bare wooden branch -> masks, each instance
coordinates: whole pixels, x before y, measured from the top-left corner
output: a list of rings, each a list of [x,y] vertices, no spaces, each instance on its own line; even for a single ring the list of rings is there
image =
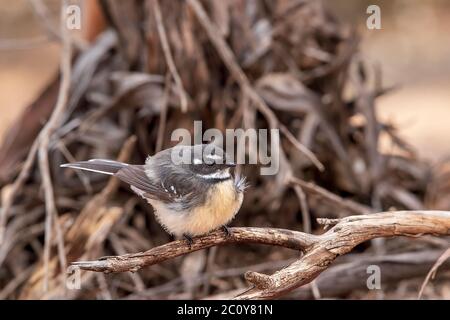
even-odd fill
[[[381,289],[386,291],[387,285],[398,283],[403,280],[424,276],[442,254],[442,250],[438,249],[430,250],[426,250],[414,251],[384,255],[358,254],[350,254],[344,258],[350,257],[350,259],[341,264],[331,267],[321,274],[316,280],[318,288],[324,297],[341,297],[355,290],[367,290],[368,267],[372,265],[379,266],[382,271],[382,276]],[[314,297],[307,286],[305,286],[291,292],[288,296],[297,299],[310,299]],[[446,270],[450,270],[450,261],[442,266],[442,271]]]
[[[247,272],[246,277],[248,281],[252,283],[255,287],[235,298],[240,299],[266,299],[275,298],[310,282],[326,269],[339,256],[349,252],[360,243],[377,238],[397,236],[420,236],[425,234],[446,235],[450,234],[450,212],[440,211],[399,211],[395,212],[387,212],[367,215],[351,216],[344,218],[325,234],[319,236],[319,240],[316,244],[309,248],[304,256],[289,266],[269,276],[253,272]]]
[[[231,235],[227,236],[223,231],[216,231],[204,236],[193,238],[194,242],[190,245],[184,240],[177,240],[144,252],[119,256],[104,257],[94,261],[83,261],[71,263],[85,270],[110,273],[115,272],[136,271],[144,267],[159,263],[166,260],[199,250],[223,244],[238,243],[255,243],[286,247],[287,248],[304,251],[317,242],[317,236],[290,230],[271,228],[264,228],[243,227],[239,228],[230,228]]]
[[[341,219],[334,227],[327,232],[318,236],[296,231],[270,228],[231,228],[232,235],[228,237],[221,231],[216,231],[204,236],[194,238],[194,242],[191,246],[181,239],[140,253],[118,256],[106,257],[93,261],[83,261],[71,263],[85,270],[108,273],[117,272],[136,271],[143,267],[148,266],[195,251],[218,245],[234,243],[255,243],[280,246],[305,252],[304,256],[287,267],[269,276],[255,272],[247,272],[246,279],[255,286],[236,299],[266,299],[278,297],[313,280],[330,265],[338,256],[348,253],[358,244],[376,238],[398,236],[420,236],[425,234],[440,235],[450,235],[450,212],[442,211],[399,211],[395,212],[385,212],[367,215],[351,216]]]

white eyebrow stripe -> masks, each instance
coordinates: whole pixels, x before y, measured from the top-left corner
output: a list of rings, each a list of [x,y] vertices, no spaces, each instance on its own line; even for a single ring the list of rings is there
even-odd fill
[[[205,158],[216,160],[223,159],[220,155],[214,154],[215,155],[208,154],[204,156],[206,157]]]
[[[223,179],[231,177],[231,173],[230,175],[229,169],[225,169],[227,170],[223,170],[215,172],[208,174],[203,175],[201,174],[197,174],[201,177],[205,179]]]

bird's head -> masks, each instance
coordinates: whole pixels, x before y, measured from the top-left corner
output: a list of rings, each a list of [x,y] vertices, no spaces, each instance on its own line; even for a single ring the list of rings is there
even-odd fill
[[[191,146],[191,162],[187,165],[187,169],[191,171],[196,177],[207,180],[214,181],[220,181],[233,178],[230,172],[231,168],[235,167],[235,163],[231,160],[229,158],[223,149],[213,144],[203,144],[201,145],[197,145]]]

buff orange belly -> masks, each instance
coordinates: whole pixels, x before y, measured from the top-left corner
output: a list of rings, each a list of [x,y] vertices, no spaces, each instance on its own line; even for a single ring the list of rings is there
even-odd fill
[[[218,184],[214,187],[215,189],[211,190],[208,198],[209,200],[206,205],[196,209],[191,212],[187,220],[186,226],[189,231],[188,233],[195,236],[207,233],[212,230],[216,229],[230,222],[234,217],[240,208],[243,198],[243,193],[237,193],[234,184],[233,180],[228,180]]]
[[[233,180],[228,180],[217,184],[210,189],[208,194],[206,203],[186,213],[162,212],[168,210],[163,206],[151,203],[155,209],[157,218],[167,231],[177,236],[185,234],[193,236],[202,235],[207,233],[229,223],[234,217],[240,208],[243,198],[243,193],[236,191]]]

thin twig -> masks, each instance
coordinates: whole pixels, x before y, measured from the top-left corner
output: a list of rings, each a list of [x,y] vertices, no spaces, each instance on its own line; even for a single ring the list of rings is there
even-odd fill
[[[290,178],[290,183],[294,185],[299,185],[305,192],[313,194],[318,195],[338,206],[342,208],[358,214],[366,214],[372,212],[371,208],[351,200],[342,198],[335,194],[313,183],[304,181],[298,178]]]
[[[310,213],[306,196],[303,190],[300,185],[296,185],[295,184],[294,189],[299,200],[302,215],[303,231],[307,233],[311,233],[312,230]],[[313,295],[315,299],[320,299],[321,297],[320,291],[314,279],[310,284],[311,290]]]
[[[33,143],[28,154],[26,159],[18,176],[14,181],[7,193],[4,200],[2,209],[0,211],[0,244],[3,244],[4,240],[5,229],[8,216],[15,197],[24,184],[30,173],[34,163],[39,143],[38,137]]]
[[[71,71],[71,58],[72,52],[71,43],[68,36],[68,31],[65,26],[65,12],[68,2],[64,1],[61,7],[61,33],[63,46],[62,50],[60,67],[61,71],[61,82],[56,105],[50,118],[40,133],[39,138],[39,144],[38,151],[40,172],[42,177],[42,182],[45,193],[45,202],[46,210],[45,231],[44,260],[44,271],[45,275],[43,284],[45,293],[48,289],[48,273],[50,254],[50,250],[52,235],[52,225],[54,219],[57,232],[57,240],[61,266],[65,271],[66,267],[66,260],[64,251],[63,237],[57,221],[57,211],[54,196],[54,192],[50,172],[48,154],[50,137],[56,130],[60,124],[68,99],[70,87]]]
[[[436,273],[438,268],[449,258],[450,258],[450,248],[448,248],[438,259],[431,269],[428,273],[425,279],[422,284],[418,295],[418,300],[422,297],[424,290],[427,284],[430,280]]]
[[[69,162],[76,162],[76,159],[72,154],[67,148],[63,140],[59,140],[61,141],[58,141],[57,148],[66,159]],[[75,174],[78,176],[84,187],[89,194],[93,194],[93,190],[89,180],[85,172],[84,172],[80,170],[75,170]]]
[[[181,108],[182,112],[187,112],[188,104],[187,94],[184,88],[179,74],[176,67],[170,48],[166,33],[158,0],[151,0],[152,5],[158,34],[159,35],[163,51],[169,70],[175,82],[180,99]]]
[[[164,136],[166,125],[167,120],[168,102],[171,88],[169,75],[167,73],[166,77],[164,90],[163,95],[163,99],[161,104],[161,108],[159,125],[158,129],[156,145],[155,152],[158,152],[162,150],[164,141]]]
[[[311,223],[310,214],[307,201],[306,196],[301,186],[297,185],[293,187],[299,200],[302,215],[303,231],[307,233],[311,233]]]
[[[63,42],[63,38],[67,36],[62,33],[62,31],[58,32],[58,27],[53,24],[50,12],[45,4],[42,0],[29,0],[28,2],[30,3],[34,14],[39,18],[39,22],[43,25],[48,36],[48,38]],[[78,38],[73,38],[69,35],[66,35],[69,37],[69,41],[78,49],[82,50],[87,47],[87,44],[82,40]],[[61,20],[61,27],[66,25],[66,20]],[[66,15],[66,10],[62,14]],[[67,6],[64,7],[67,8]]]

